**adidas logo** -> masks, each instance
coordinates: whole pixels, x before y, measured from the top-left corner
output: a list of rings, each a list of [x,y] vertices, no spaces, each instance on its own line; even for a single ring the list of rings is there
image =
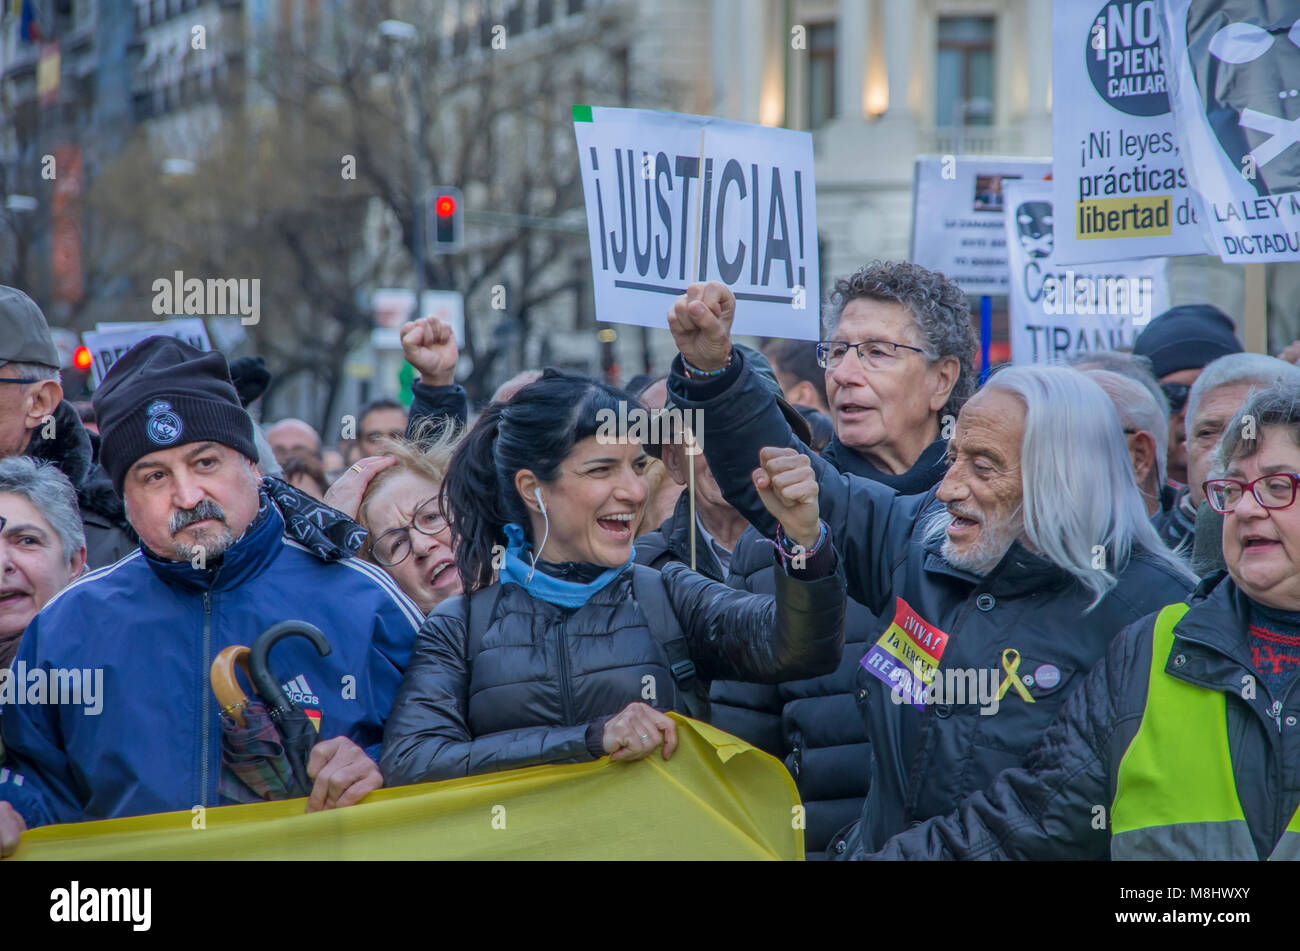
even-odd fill
[[[321,702],[318,696],[314,694],[303,675],[299,675],[286,683],[281,685],[286,694],[293,703],[300,705],[320,706]]]

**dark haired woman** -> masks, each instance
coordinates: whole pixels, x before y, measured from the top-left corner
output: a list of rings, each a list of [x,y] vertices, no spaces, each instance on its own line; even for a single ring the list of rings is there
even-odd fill
[[[807,461],[775,476],[756,469],[755,485],[780,525],[776,597],[740,593],[674,564],[661,573],[633,563],[633,526],[646,499],[643,446],[610,429],[613,420],[624,425],[642,408],[624,392],[596,381],[549,370],[508,403],[493,403],[456,451],[443,489],[465,595],[441,603],[424,623],[385,733],[381,769],[389,786],[558,762],[643,758],[661,746],[667,759],[677,743],[669,709],[701,716],[709,679],[720,676],[772,683],[828,673],[838,664],[843,638],[844,583],[839,561],[818,513],[816,484]]]

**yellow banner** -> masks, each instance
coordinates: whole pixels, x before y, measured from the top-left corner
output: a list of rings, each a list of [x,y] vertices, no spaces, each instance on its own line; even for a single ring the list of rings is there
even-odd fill
[[[207,809],[204,815],[180,812],[38,828],[27,833],[12,860],[539,859],[566,860],[803,859],[803,809],[794,783],[780,761],[715,728],[674,714],[680,746],[667,763],[659,753],[636,763],[617,763],[605,758],[591,763],[552,765],[376,791],[360,805],[307,815],[304,799]]]

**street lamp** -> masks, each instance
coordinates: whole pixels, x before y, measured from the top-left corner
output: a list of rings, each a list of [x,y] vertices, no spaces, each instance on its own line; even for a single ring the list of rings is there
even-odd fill
[[[413,42],[418,39],[418,32],[413,25],[404,21],[392,19],[386,19],[379,24],[380,35],[387,39],[403,42]]]
[[[414,265],[415,318],[419,317],[420,302],[426,286],[425,263],[424,202],[427,189],[424,180],[425,113],[423,100],[422,77],[418,53],[419,34],[415,26],[405,21],[389,19],[379,23],[379,34],[401,51],[400,60],[411,86],[409,96],[413,113],[412,158],[412,237]]]

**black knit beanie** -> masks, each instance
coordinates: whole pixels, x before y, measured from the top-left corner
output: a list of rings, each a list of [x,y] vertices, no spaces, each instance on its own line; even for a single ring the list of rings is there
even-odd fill
[[[172,337],[149,337],[129,350],[112,366],[92,398],[101,436],[100,460],[121,495],[126,474],[138,459],[157,451],[195,442],[215,441],[258,461],[251,419],[242,407],[229,375],[226,359],[220,352],[204,352]]]
[[[1180,370],[1200,369],[1222,356],[1244,352],[1235,335],[1233,322],[1224,312],[1209,304],[1193,304],[1174,307],[1153,318],[1134,343],[1133,353],[1149,358],[1157,380]]]

